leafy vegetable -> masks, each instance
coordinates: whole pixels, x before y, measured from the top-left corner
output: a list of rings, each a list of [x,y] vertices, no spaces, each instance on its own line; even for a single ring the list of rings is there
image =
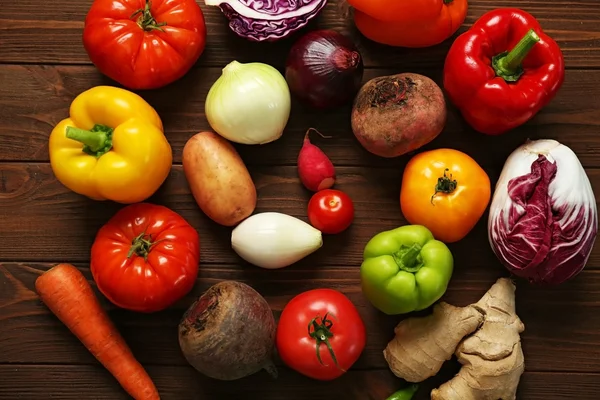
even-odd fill
[[[252,41],[275,41],[281,39],[302,28],[312,19],[317,16],[327,3],[327,0],[273,0],[269,1],[255,0],[203,0],[206,6],[218,6],[229,21],[229,28],[238,35]]]
[[[568,147],[554,140],[538,140],[527,142],[516,149],[508,158],[502,171],[492,199],[488,224],[490,245],[504,266],[514,274],[536,283],[559,284],[575,276],[584,268],[594,244],[598,228],[597,206],[591,184],[575,153]]]

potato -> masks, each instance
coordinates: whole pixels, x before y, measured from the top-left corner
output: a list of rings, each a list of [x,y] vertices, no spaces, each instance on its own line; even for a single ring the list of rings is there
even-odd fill
[[[446,123],[447,115],[446,105],[443,93],[439,86],[429,78],[418,74],[410,73],[403,73],[394,75],[373,78],[362,86],[354,101],[351,117],[352,129],[357,139],[366,150],[381,157],[396,157],[417,149],[432,141],[441,133]]]
[[[183,150],[183,167],[186,178],[196,202],[202,211],[216,223],[226,226],[234,226],[252,214],[256,206],[257,196],[256,189],[251,177],[243,161],[231,143],[214,132],[200,132],[189,139]]]

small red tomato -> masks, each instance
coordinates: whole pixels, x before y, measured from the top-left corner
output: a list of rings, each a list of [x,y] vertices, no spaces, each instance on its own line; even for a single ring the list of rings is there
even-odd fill
[[[279,319],[276,336],[276,345],[279,356],[287,366],[304,375],[317,380],[328,381],[338,378],[351,368],[360,356],[366,346],[366,328],[354,304],[341,292],[331,289],[313,289],[300,294],[295,297],[285,306]]]
[[[316,192],[309,201],[308,208],[308,218],[312,226],[326,234],[337,234],[347,229],[353,221],[354,217],[354,206],[350,197],[342,191],[331,189],[327,189]]]

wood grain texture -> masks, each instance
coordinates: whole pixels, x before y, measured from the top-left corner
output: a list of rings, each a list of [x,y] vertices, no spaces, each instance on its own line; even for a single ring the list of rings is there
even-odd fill
[[[190,367],[164,366],[153,366],[148,368],[148,373],[154,379],[162,400],[212,400],[239,399],[242,392],[244,400],[288,400],[292,398],[318,400],[346,399],[369,400],[382,400],[404,385],[388,371],[372,371],[350,372],[333,382],[320,382],[308,379],[283,368],[277,380],[272,380],[262,373],[233,383],[212,381],[200,376]],[[129,398],[119,387],[111,376],[99,366],[57,366],[53,365],[35,366],[5,366],[0,366],[0,382],[4,382],[0,396],[1,400],[52,398],[67,400],[93,399],[98,400],[125,400]],[[566,374],[527,372],[522,375],[517,400],[547,400],[560,393],[563,399],[591,400],[589,393],[596,393],[600,388],[600,374]],[[423,383],[413,400],[429,400],[429,391],[444,381],[437,379]],[[31,381],[44,381],[43,385],[32,385]],[[451,373],[444,373],[443,378],[452,377]]]
[[[422,151],[443,147],[456,148],[472,156],[485,167],[502,166],[508,154],[527,139],[545,138],[556,139],[574,150],[585,167],[600,167],[600,142],[596,139],[600,126],[600,96],[595,95],[597,83],[600,79],[600,71],[568,70],[564,84],[557,97],[530,122],[505,135],[492,137],[474,132],[450,103],[447,127],[433,142],[423,147]],[[0,140],[0,160],[31,161],[48,161],[48,136],[57,123],[68,116],[70,104],[79,93],[94,86],[112,83],[91,67],[55,66],[12,66],[0,65]],[[235,145],[246,165],[295,165],[305,132],[312,127],[333,138],[324,139],[313,133],[310,138],[326,152],[335,165],[392,167],[401,169],[409,159],[409,155],[391,159],[377,157],[364,150],[355,138],[350,125],[350,105],[332,111],[318,112],[301,106],[294,102],[290,119],[283,136],[273,143],[261,146]],[[206,94],[221,72],[218,68],[194,70],[181,80],[161,90],[140,93],[156,109],[164,122],[166,135],[173,149],[174,162],[181,162],[183,147],[188,139],[197,132],[211,129],[205,117],[204,108]],[[364,80],[397,72],[389,69],[366,70]],[[441,86],[441,72],[430,68],[416,71],[432,78]]]
[[[465,30],[484,13],[499,7],[519,7],[533,14],[540,22],[543,28],[560,44],[565,56],[566,64],[569,68],[600,67],[600,28],[597,23],[600,13],[600,4],[595,0],[566,1],[562,0],[549,2],[542,0],[518,1],[470,0],[468,15],[463,25],[454,37],[437,46],[426,49],[402,49],[379,45],[363,37],[353,26],[352,20],[341,13],[337,1],[330,1],[321,14],[302,30],[284,40],[272,44],[260,43],[250,43],[234,34],[227,25],[227,21],[219,9],[205,6],[202,0],[198,0],[204,13],[209,34],[206,49],[196,65],[222,67],[235,58],[240,62],[259,61],[283,67],[290,46],[302,34],[314,29],[334,29],[351,36],[359,47],[368,67],[397,67],[406,70],[432,65],[441,65],[454,38]],[[0,11],[0,23],[3,28],[0,38],[0,63],[90,64],[89,59],[83,47],[81,35],[84,20],[92,1],[60,0],[44,3],[37,0],[23,0],[15,2],[5,1]]]
[[[0,213],[0,260],[43,261],[88,261],[90,249],[98,229],[112,217],[122,206],[114,203],[93,201],[68,190],[56,180],[48,164],[0,163],[0,200],[8,212]],[[336,188],[346,192],[353,200],[355,207],[355,220],[348,230],[338,235],[324,235],[324,246],[295,265],[299,268],[310,266],[359,266],[362,261],[362,252],[368,240],[378,232],[406,224],[400,210],[399,197],[403,169],[339,167]],[[147,201],[164,205],[179,213],[198,230],[201,240],[201,263],[245,263],[232,251],[230,242],[231,228],[220,226],[208,219],[197,206],[190,192],[181,166],[174,166],[169,177],[156,194]],[[257,189],[258,200],[255,212],[278,211],[307,221],[306,210],[310,194],[301,184],[297,175],[297,167],[254,167],[250,172]],[[473,230],[462,241],[448,245],[454,254],[456,264],[465,268],[477,268],[499,265],[487,241],[487,211]],[[600,200],[600,169],[590,169],[588,175],[597,196]],[[596,244],[588,262],[588,269],[600,269],[600,246]],[[488,171],[494,185],[500,171],[491,167]]]
[[[404,316],[386,316],[372,307],[360,292],[359,267],[334,268],[320,267],[291,268],[284,270],[271,271],[236,265],[201,265],[198,281],[193,290],[173,307],[157,314],[146,315],[116,308],[96,291],[104,307],[140,361],[149,365],[187,365],[180,351],[177,339],[177,325],[186,308],[210,286],[224,280],[236,280],[249,284],[266,298],[277,319],[289,300],[303,291],[319,288],[333,288],[347,295],[355,305],[368,329],[367,347],[352,370],[387,368],[382,351],[393,336],[393,328]],[[579,277],[557,288],[535,287],[521,280],[516,281],[517,312],[527,328],[522,336],[527,371],[539,371],[598,372],[600,368],[600,331],[591,327],[600,326],[600,270],[586,270]],[[34,288],[35,279],[54,264],[22,263],[1,263],[0,271],[0,339],[0,363],[87,364],[94,364],[94,359],[68,330],[52,315],[38,298]],[[462,265],[457,267],[443,300],[459,307],[478,301],[499,276],[509,276],[503,269],[487,266],[470,269]],[[78,265],[94,287],[91,275],[85,264]],[[558,349],[569,357],[562,357],[550,348]]]

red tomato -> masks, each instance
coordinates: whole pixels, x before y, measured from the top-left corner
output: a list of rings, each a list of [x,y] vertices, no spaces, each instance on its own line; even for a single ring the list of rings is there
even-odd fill
[[[312,226],[326,234],[337,234],[347,229],[353,221],[354,217],[354,207],[351,198],[346,194],[338,190],[330,189],[325,189],[315,193],[310,200],[308,206],[308,218]]]
[[[366,344],[366,328],[355,306],[346,296],[336,290],[328,289],[316,289],[302,293],[294,298],[285,306],[279,320],[276,337],[276,344],[278,353],[283,362],[289,367],[304,375],[319,380],[332,380],[342,375],[355,363],[363,351]]]
[[[102,73],[129,89],[152,89],[164,86],[180,78],[187,73],[205,49],[206,29],[203,13],[195,0],[95,0],[86,16],[83,34],[83,44],[91,60]]]
[[[91,250],[91,272],[100,292],[114,304],[125,309],[141,312],[153,312],[163,310],[187,294],[193,287],[197,278],[200,254],[199,236],[195,229],[191,226],[178,214],[166,207],[147,203],[137,203],[122,208],[99,230]]]

